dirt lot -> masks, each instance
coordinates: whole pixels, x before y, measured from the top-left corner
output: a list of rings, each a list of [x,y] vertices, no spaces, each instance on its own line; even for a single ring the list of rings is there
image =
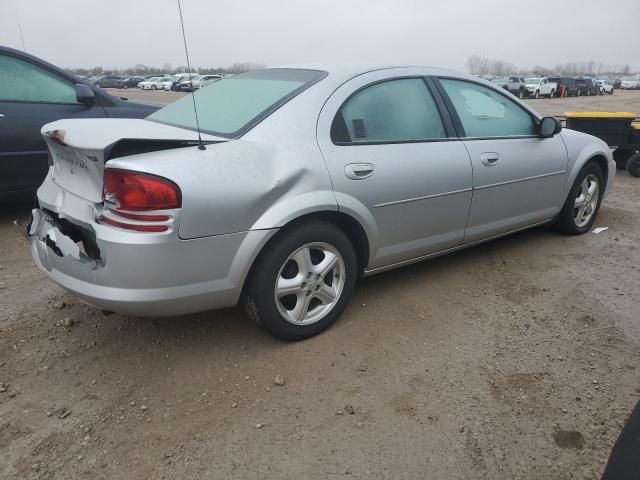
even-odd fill
[[[29,201],[3,202],[0,214],[0,477],[10,479],[130,478],[299,479],[354,478],[389,479],[593,479],[599,477],[611,447],[629,411],[640,397],[640,308],[637,301],[640,282],[640,181],[618,172],[613,193],[604,203],[596,224],[610,230],[570,238],[539,228],[452,255],[360,281],[355,299],[335,327],[315,339],[290,345],[274,340],[233,309],[169,319],[128,318],[117,314],[106,316],[83,305],[49,281],[31,263],[27,242],[11,222],[28,217]],[[617,92],[613,97],[535,101],[536,107],[548,114],[571,108],[640,110],[640,92]],[[283,387],[273,383],[277,374],[285,378]],[[164,93],[148,92],[159,99]]]

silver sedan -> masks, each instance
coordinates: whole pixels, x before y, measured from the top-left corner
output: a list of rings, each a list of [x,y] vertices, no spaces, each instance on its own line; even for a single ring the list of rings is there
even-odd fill
[[[410,67],[350,68],[321,65],[300,68],[271,68],[228,77],[159,110],[144,120],[126,119],[61,120],[44,126],[42,132],[51,152],[51,168],[40,189],[29,231],[34,262],[54,281],[97,308],[142,316],[176,315],[242,304],[248,315],[275,336],[288,340],[304,339],[325,330],[342,313],[354,291],[357,278],[447,253],[537,225],[552,224],[561,232],[573,235],[590,231],[603,198],[610,192],[616,167],[606,144],[594,137],[566,129],[554,118],[541,116],[506,91],[475,77],[435,68]]]

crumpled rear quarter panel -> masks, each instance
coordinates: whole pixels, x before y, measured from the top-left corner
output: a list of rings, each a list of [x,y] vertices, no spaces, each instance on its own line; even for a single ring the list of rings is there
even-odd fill
[[[208,145],[205,151],[192,147],[114,159],[107,163],[109,167],[124,168],[152,173],[171,179],[180,187],[182,195],[182,210],[179,228],[179,237],[185,239],[278,227],[294,213],[303,211],[306,203],[314,203],[314,209],[324,207],[337,209],[326,168],[316,143],[286,143],[277,145],[240,139],[223,143]],[[309,191],[314,193],[312,202],[308,198]]]

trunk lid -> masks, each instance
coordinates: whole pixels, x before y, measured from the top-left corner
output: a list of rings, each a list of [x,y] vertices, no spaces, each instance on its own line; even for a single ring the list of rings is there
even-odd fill
[[[62,188],[91,202],[98,203],[102,201],[103,174],[106,161],[113,158],[142,153],[197,145],[197,132],[141,119],[70,119],[56,121],[43,126],[41,132],[50,150],[53,163],[52,178]],[[228,139],[202,133],[202,140],[206,143],[215,143],[227,141]]]

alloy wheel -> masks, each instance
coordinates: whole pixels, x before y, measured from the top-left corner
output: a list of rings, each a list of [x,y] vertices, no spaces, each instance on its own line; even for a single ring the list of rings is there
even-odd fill
[[[574,221],[576,226],[581,228],[588,224],[595,213],[599,198],[599,180],[597,176],[593,174],[589,174],[583,180],[577,193],[574,203]]]
[[[316,242],[303,245],[292,253],[284,262],[278,273],[274,287],[274,295],[277,308],[279,312],[286,321],[295,325],[308,325],[318,322],[328,314],[339,301],[345,284],[346,267],[342,256],[338,250],[331,245],[321,242]]]

